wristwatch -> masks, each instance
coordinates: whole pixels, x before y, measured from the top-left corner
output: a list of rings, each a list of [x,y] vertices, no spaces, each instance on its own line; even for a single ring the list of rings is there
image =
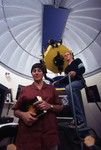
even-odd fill
[[[50,109],[53,110],[54,108],[54,106],[52,105],[50,105]]]

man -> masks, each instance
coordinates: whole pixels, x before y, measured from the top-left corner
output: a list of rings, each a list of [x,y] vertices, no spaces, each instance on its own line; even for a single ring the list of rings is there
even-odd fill
[[[61,111],[63,107],[62,102],[61,102],[55,89],[54,86],[47,84],[43,81],[44,73],[44,69],[42,64],[41,63],[37,63],[33,65],[31,69],[31,73],[33,77],[34,81],[31,85],[25,86],[22,90],[16,104],[14,108],[14,112],[15,116],[19,118],[19,123],[18,130],[17,134],[16,141],[17,150],[57,150],[58,148],[59,140],[58,133],[57,120],[55,112]],[[39,117],[35,111],[31,109],[27,109],[25,108],[31,108],[29,106],[35,97],[39,97],[42,99],[37,103],[36,107],[37,109],[45,111],[45,113]]]
[[[81,104],[81,92],[80,94],[81,89],[85,87],[85,81],[83,77],[84,71],[85,73],[85,68],[80,58],[74,59],[74,57],[72,51],[67,51],[64,55],[64,59],[66,60],[68,64],[64,71],[66,75],[69,75],[71,80],[71,85],[73,97],[74,103],[75,112],[76,116],[77,127],[82,127],[86,124],[84,122],[85,120],[85,119],[83,111]],[[73,112],[72,100],[71,96],[71,92],[69,82],[67,82],[67,84],[65,88],[66,88],[67,94],[67,98],[69,102],[70,106]],[[75,124],[74,119],[69,126],[71,127],[75,127]]]

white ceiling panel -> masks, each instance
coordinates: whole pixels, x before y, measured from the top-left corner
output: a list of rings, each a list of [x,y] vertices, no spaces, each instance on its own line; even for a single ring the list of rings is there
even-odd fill
[[[25,77],[31,77],[30,69],[33,64],[39,61],[42,57],[42,34],[43,12],[43,5],[53,5],[58,8],[61,7],[69,9],[70,11],[64,30],[62,37],[63,44],[68,47],[72,49],[76,58],[79,57],[82,59],[86,68],[86,75],[101,69],[101,0],[54,0],[56,1],[50,0],[0,0],[0,62],[7,67]],[[52,77],[56,75],[49,71],[48,72],[48,76]]]

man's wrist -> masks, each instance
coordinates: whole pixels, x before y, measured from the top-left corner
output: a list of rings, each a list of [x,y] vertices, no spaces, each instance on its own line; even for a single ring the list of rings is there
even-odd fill
[[[50,107],[51,110],[54,110],[54,105],[51,104]]]

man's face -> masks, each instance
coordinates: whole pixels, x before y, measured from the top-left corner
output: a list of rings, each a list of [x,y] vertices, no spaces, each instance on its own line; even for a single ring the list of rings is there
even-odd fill
[[[34,68],[32,71],[32,75],[35,81],[41,81],[44,75],[41,69],[39,68]]]
[[[64,55],[64,59],[67,61],[71,60],[72,58],[72,54],[70,52],[66,52]]]

